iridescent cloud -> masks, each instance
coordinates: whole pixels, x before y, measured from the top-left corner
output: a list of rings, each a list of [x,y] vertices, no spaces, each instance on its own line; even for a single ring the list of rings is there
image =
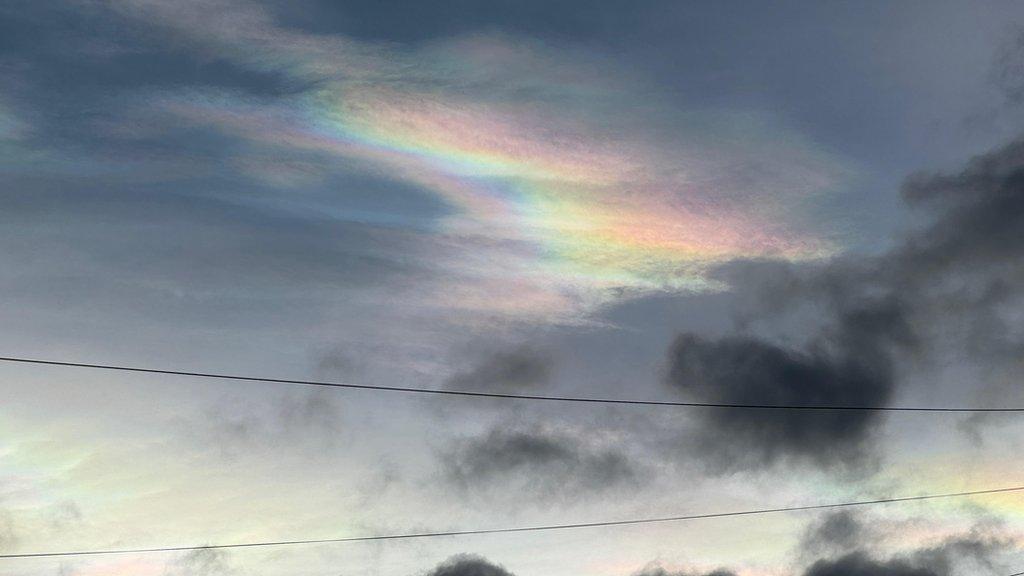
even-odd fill
[[[225,2],[200,21],[144,2],[129,2],[128,13],[153,20],[200,39],[208,49],[258,69],[280,71],[316,87],[292,98],[256,102],[230,94],[185,94],[161,98],[164,109],[201,124],[218,126],[270,147],[326,155],[331,170],[359,168],[430,191],[452,208],[452,214],[437,224],[437,233],[464,238],[506,243],[484,276],[527,278],[554,290],[605,294],[588,300],[602,301],[611,292],[719,288],[706,277],[707,267],[738,258],[778,257],[795,260],[826,257],[835,247],[820,231],[807,231],[807,202],[837,187],[846,173],[839,163],[786,129],[755,114],[680,111],[664,104],[640,79],[616,85],[603,79],[598,62],[578,61],[550,48],[491,37],[472,37],[438,45],[403,50],[279,29],[263,12]],[[269,169],[257,171],[270,184],[293,177]],[[214,26],[223,18],[233,18],[231,27]]]

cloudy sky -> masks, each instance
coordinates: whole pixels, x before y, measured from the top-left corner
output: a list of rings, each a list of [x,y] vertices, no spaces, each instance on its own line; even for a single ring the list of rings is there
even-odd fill
[[[305,0],[12,0],[0,7],[0,355],[449,390],[722,403],[1024,407],[1024,4],[1013,2],[681,2]],[[1007,487],[1024,484],[1020,469],[1024,422],[1013,414],[752,411],[549,403],[341,390],[8,364],[0,366],[0,553],[203,545],[604,521]],[[414,540],[111,556],[0,559],[2,576],[1004,576],[1024,570],[1024,497],[1020,493],[850,509],[607,528]]]

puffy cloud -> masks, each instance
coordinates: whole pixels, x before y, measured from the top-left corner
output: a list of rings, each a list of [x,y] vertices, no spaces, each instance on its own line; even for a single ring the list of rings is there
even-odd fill
[[[513,574],[502,567],[492,563],[482,557],[471,555],[458,555],[447,560],[426,574],[426,576],[513,576]]]
[[[914,566],[904,560],[898,560],[880,561],[872,559],[861,553],[853,553],[834,560],[821,560],[815,563],[805,572],[803,576],[940,576],[940,573],[928,568]]]
[[[693,335],[682,335],[677,338],[670,351],[669,382],[692,395],[711,402],[745,404],[782,404],[872,406],[886,405],[892,393],[893,383],[888,364],[874,357],[862,358],[854,351],[844,351],[840,358],[823,351],[801,352],[786,349],[754,338],[738,337],[709,340]],[[707,409],[697,415],[702,425],[698,445],[701,453],[723,469],[752,465],[770,465],[780,459],[794,458],[822,465],[855,465],[863,462],[871,433],[881,420],[878,412],[862,411],[821,412]]]

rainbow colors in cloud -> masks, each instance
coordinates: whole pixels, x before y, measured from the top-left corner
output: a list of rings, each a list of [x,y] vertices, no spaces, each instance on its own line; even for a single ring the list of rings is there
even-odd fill
[[[719,287],[706,276],[710,266],[736,259],[771,257],[799,260],[827,256],[833,244],[809,223],[810,201],[838,187],[847,172],[838,161],[783,126],[758,113],[681,109],[658,98],[657,90],[608,62],[591,61],[538,44],[494,36],[471,36],[426,46],[401,48],[332,37],[307,36],[275,26],[266,14],[248,5],[231,3],[208,19],[186,18],[146,0],[128,0],[119,8],[134,16],[144,16],[192,37],[211,52],[262,72],[273,71],[311,88],[298,95],[256,101],[233,94],[184,94],[164,106],[196,122],[231,129],[270,149],[318,155],[324,171],[336,173],[359,169],[432,192],[453,209],[435,228],[447,238],[458,238],[492,252],[490,269],[477,267],[472,272],[489,280],[503,276],[530,279],[545,290],[574,294],[629,290],[704,290]],[[289,180],[290,173],[240,160],[269,185]],[[337,198],[343,210],[346,190],[338,189]],[[227,17],[232,26],[217,25]]]
[[[569,285],[602,288],[668,289],[706,289],[712,284],[703,276],[707,266],[734,259],[773,256],[797,260],[820,257],[830,252],[829,243],[792,232],[785,221],[786,196],[799,196],[803,183],[781,194],[774,182],[762,192],[737,193],[738,185],[713,162],[679,155],[679,150],[663,150],[639,138],[596,131],[575,119],[565,119],[550,112],[506,103],[473,102],[443,94],[392,89],[388,87],[338,84],[283,108],[261,109],[221,99],[198,99],[173,109],[192,118],[234,128],[267,144],[332,154],[368,167],[384,177],[406,181],[439,195],[456,213],[441,224],[445,233],[515,243],[530,262],[518,261],[519,273],[545,274]]]
[[[327,136],[352,145],[355,153],[383,161],[405,176],[435,191],[475,222],[490,230],[509,228],[513,236],[535,242],[544,264],[561,273],[583,276],[608,286],[666,287],[699,286],[705,281],[695,271],[702,266],[731,259],[772,255],[796,259],[821,256],[828,248],[822,243],[773,232],[773,224],[724,203],[714,205],[714,190],[687,191],[687,181],[660,179],[650,165],[661,153],[625,139],[618,141],[582,133],[553,119],[516,115],[500,109],[432,99],[432,95],[413,95],[373,89],[322,96],[317,126]]]

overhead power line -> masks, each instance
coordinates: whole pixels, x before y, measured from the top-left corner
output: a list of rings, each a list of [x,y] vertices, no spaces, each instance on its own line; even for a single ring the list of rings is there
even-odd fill
[[[520,394],[362,384],[338,382],[249,376],[178,370],[25,358],[17,357],[0,357],[0,362],[79,368],[236,381],[323,387],[457,397],[468,397],[574,403],[732,409],[827,411],[935,412],[954,413],[993,413],[1024,412],[1024,407],[930,407],[908,406],[834,405],[766,404],[642,400],[606,398]]]
[[[864,501],[797,506],[652,518],[522,527],[397,534],[318,539],[269,541],[197,546],[179,546],[125,549],[39,552],[0,555],[0,559],[33,558],[174,552],[191,551],[205,549],[228,549],[378,541],[495,534],[562,530],[661,523],[790,512],[831,509],[927,500],[995,494],[1024,491],[1024,486],[963,492],[880,499]]]

